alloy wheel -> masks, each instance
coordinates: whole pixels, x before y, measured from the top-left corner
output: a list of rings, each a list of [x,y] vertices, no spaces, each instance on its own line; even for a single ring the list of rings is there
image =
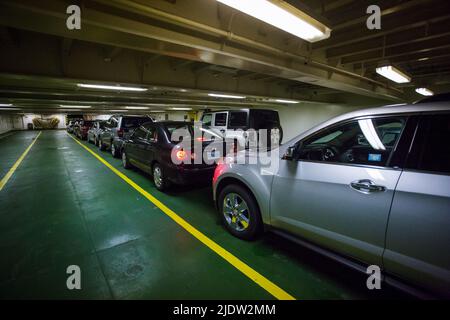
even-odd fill
[[[223,213],[227,223],[232,228],[236,231],[241,232],[247,229],[249,225],[249,210],[248,206],[246,202],[239,194],[235,193],[230,193],[225,196],[223,203]]]
[[[123,167],[126,168],[128,166],[127,161],[126,153],[124,151],[122,154],[122,159]]]
[[[155,185],[160,189],[163,183],[162,172],[160,167],[158,166],[156,166],[153,171],[153,177]]]

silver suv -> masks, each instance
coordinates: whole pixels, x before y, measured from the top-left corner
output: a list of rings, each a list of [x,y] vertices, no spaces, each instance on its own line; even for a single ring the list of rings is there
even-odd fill
[[[226,227],[230,233],[243,239],[252,239],[264,230],[269,229],[365,272],[367,265],[377,265],[382,269],[386,282],[404,289],[415,290],[416,294],[431,293],[450,298],[450,102],[428,103],[406,106],[391,106],[357,111],[334,118],[303,133],[271,152],[278,152],[278,167],[271,175],[261,174],[261,164],[236,164],[222,163],[217,166],[213,183],[214,199]],[[256,156],[247,152],[247,158]]]

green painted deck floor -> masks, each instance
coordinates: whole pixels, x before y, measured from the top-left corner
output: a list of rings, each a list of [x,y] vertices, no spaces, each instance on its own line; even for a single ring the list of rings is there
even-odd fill
[[[155,299],[273,299],[271,295],[187,232],[62,131],[43,131],[26,157],[0,193],[0,298]],[[120,160],[105,152],[99,152],[103,158],[210,238],[297,299],[337,299],[404,298],[402,294],[387,287],[377,292],[368,291],[365,285],[366,277],[272,234],[268,234],[255,242],[244,242],[229,235],[220,224],[214,207],[210,188],[177,188],[166,195],[157,191],[148,176],[136,170],[123,170]],[[0,138],[0,178],[4,176],[39,132],[24,131]],[[81,290],[68,290],[66,286],[66,267],[77,264],[81,269]],[[97,147],[85,143],[98,153]]]

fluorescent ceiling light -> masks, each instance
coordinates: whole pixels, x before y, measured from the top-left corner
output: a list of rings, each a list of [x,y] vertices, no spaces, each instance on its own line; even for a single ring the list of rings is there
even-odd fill
[[[331,30],[323,24],[300,10],[284,1],[278,0],[277,1],[271,0],[216,0],[233,8],[265,22],[271,25],[310,42],[314,42],[329,38]]]
[[[193,109],[191,108],[184,108],[178,107],[169,108],[172,110],[183,111],[188,111]]]
[[[2,104],[4,103],[0,104],[0,107],[9,107],[13,105],[11,104]]]
[[[149,90],[147,88],[133,87],[122,86],[106,85],[86,84],[77,84],[78,87],[86,88],[99,89],[111,90],[124,91],[140,91],[140,92]]]
[[[131,110],[145,110],[149,109],[149,107],[135,106],[127,106],[124,108]]]
[[[20,110],[20,108],[0,108],[0,110],[8,111],[9,110]]]
[[[381,141],[374,127],[373,123],[371,119],[366,119],[364,120],[358,120],[358,123],[365,137],[373,149],[378,150],[386,150],[385,146],[384,145]]]
[[[70,108],[85,109],[91,108],[91,106],[75,105],[60,105],[60,107],[65,108]]]
[[[415,91],[420,94],[426,96],[432,96],[435,94],[432,91],[426,88],[416,88]]]
[[[148,112],[152,113],[158,113],[167,112],[164,110],[152,110]]]
[[[411,77],[407,75],[403,72],[393,66],[389,65],[390,66],[385,66],[376,68],[376,72],[382,76],[391,80],[397,83],[407,83],[411,81]]]
[[[223,98],[240,99],[244,99],[247,97],[243,96],[233,95],[221,94],[209,93],[208,96],[215,97]]]
[[[291,100],[279,99],[275,99],[273,100],[269,100],[271,101],[280,103],[295,104],[299,103],[299,101]]]
[[[61,109],[61,111],[66,112],[83,111],[80,109]]]

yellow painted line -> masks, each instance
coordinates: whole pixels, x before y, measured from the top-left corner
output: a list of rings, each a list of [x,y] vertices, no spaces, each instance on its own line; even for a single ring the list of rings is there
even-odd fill
[[[0,182],[0,192],[19,166],[34,144],[41,134],[41,132],[39,132],[39,133],[32,142],[22,154],[19,158],[10,169]]]
[[[99,155],[73,137],[69,135],[72,139],[89,152],[102,163],[117,175],[141,194],[156,206],[179,225],[205,245],[241,272],[276,298],[282,300],[295,300],[295,298],[265,277],[249,266],[244,262],[225,249],[198,230],[156,198],[138,185],[136,183],[114,167]]]

